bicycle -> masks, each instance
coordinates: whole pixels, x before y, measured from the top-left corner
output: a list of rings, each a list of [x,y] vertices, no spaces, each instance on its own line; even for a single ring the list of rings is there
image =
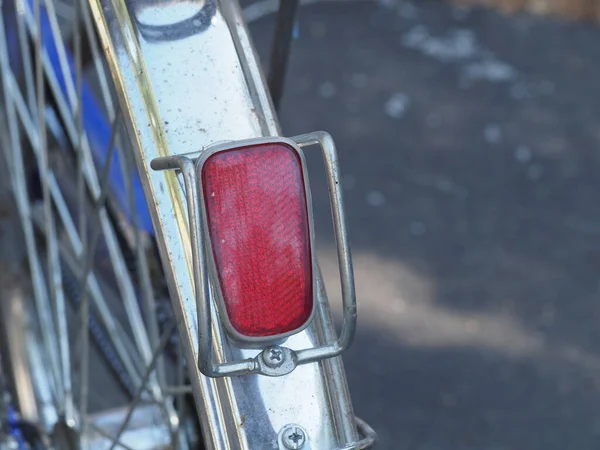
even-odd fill
[[[275,110],[237,3],[227,0],[188,1],[95,0],[67,5],[49,0],[3,0],[0,25],[1,121],[2,146],[24,248],[3,266],[1,377],[3,381],[4,445],[16,448],[153,449],[165,448],[248,449],[360,449],[373,447],[376,435],[367,424],[355,417],[340,355],[352,342],[356,320],[356,301],[335,145],[328,133],[316,132],[288,139],[281,136]],[[343,293],[344,313],[341,333],[337,336],[315,257],[310,195],[302,151],[315,146],[322,150],[328,178]],[[280,8],[270,83],[275,102],[279,99],[297,2]],[[96,388],[102,386],[126,406],[107,408]]]

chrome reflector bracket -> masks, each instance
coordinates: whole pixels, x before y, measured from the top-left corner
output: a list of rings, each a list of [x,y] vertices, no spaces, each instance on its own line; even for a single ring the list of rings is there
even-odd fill
[[[357,312],[353,270],[345,219],[342,191],[337,154],[333,139],[328,133],[320,131],[294,137],[289,139],[279,137],[254,139],[217,144],[220,150],[233,149],[256,144],[281,142],[299,149],[317,145],[322,149],[325,164],[341,280],[341,286],[343,306],[343,320],[340,334],[334,340],[315,347],[298,350],[293,350],[284,346],[270,345],[253,358],[217,363],[213,362],[213,352],[215,344],[211,330],[212,320],[219,320],[218,316],[213,317],[213,307],[211,293],[214,289],[210,286],[209,257],[208,232],[206,228],[206,215],[201,198],[200,177],[198,159],[207,152],[214,151],[214,146],[195,153],[157,158],[151,161],[151,168],[158,171],[165,170],[175,170],[180,172],[183,178],[192,246],[193,269],[199,333],[198,363],[199,369],[205,376],[218,377],[249,374],[260,374],[270,376],[281,376],[292,372],[297,366],[337,356],[347,349],[351,344],[355,335]],[[323,328],[327,326],[326,318],[317,310],[312,320],[321,320]],[[221,349],[217,347],[217,351],[224,358]]]

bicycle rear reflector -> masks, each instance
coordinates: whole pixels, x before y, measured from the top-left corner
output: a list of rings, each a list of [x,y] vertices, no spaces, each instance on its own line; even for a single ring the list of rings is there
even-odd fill
[[[201,182],[207,229],[212,252],[213,266],[222,316],[230,334],[241,339],[259,340],[270,339],[298,331],[308,322],[313,310],[313,274],[311,230],[307,183],[304,173],[304,162],[299,150],[286,142],[267,142],[218,151],[210,154],[201,165]]]
[[[198,315],[198,368],[205,376],[218,377],[251,374],[282,376],[292,372],[298,366],[337,356],[350,346],[355,335],[357,312],[351,256],[344,216],[343,199],[336,148],[332,138],[328,133],[320,131],[292,137],[268,137],[220,143],[193,153],[155,158],[151,163],[152,169],[159,171],[177,170],[185,189],[191,250],[184,258],[192,264],[194,284],[190,285],[182,278],[182,293],[193,289]],[[326,306],[314,308],[314,296],[319,295],[319,301],[326,302],[326,297],[316,293],[314,251],[310,194],[302,150],[317,146],[322,150],[338,257],[343,308],[343,317],[340,334],[334,332]],[[325,335],[303,348],[288,348],[282,338],[302,330],[314,319],[318,325],[309,329],[309,337],[320,327]],[[230,346],[261,349],[259,353],[243,359],[229,358],[227,350]],[[212,351],[219,346],[223,360],[215,363]],[[232,340],[222,339],[222,329],[226,330]],[[215,317],[212,312],[215,305],[220,317]],[[223,327],[211,327],[217,320]],[[188,236],[182,236],[182,243],[188,242]]]

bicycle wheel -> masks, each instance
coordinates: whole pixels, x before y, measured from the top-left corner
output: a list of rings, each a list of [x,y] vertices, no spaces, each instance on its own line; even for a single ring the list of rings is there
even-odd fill
[[[2,100],[0,108],[5,168],[14,197],[15,213],[20,222],[24,252],[12,260],[8,270],[15,273],[10,294],[4,288],[5,368],[26,367],[18,377],[13,375],[14,403],[26,420],[40,425],[44,435],[53,439],[58,448],[111,448],[118,443],[119,448],[188,448],[197,436],[184,430],[183,423],[197,420],[186,404],[184,393],[168,392],[168,386],[184,385],[184,362],[177,348],[175,328],[164,283],[153,281],[162,279],[152,227],[120,114],[87,2],[3,1],[0,25],[0,60],[2,76]],[[25,281],[22,271],[29,270],[29,280]]]

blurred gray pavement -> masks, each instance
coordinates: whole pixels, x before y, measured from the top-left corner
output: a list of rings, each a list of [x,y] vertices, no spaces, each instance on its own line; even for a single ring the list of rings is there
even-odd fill
[[[596,25],[523,15],[507,16],[486,9],[460,9],[443,2],[424,0],[411,2],[391,0],[383,4],[369,1],[325,2],[302,7],[281,116],[287,136],[325,128],[334,135],[340,154],[359,298],[359,329],[355,344],[345,356],[356,412],[378,429],[381,449],[432,450],[583,450],[600,448],[600,166],[600,30]],[[309,161],[321,261],[333,301],[339,301],[325,184],[317,158]],[[267,59],[273,19],[272,15],[253,22],[250,27],[263,58]]]

